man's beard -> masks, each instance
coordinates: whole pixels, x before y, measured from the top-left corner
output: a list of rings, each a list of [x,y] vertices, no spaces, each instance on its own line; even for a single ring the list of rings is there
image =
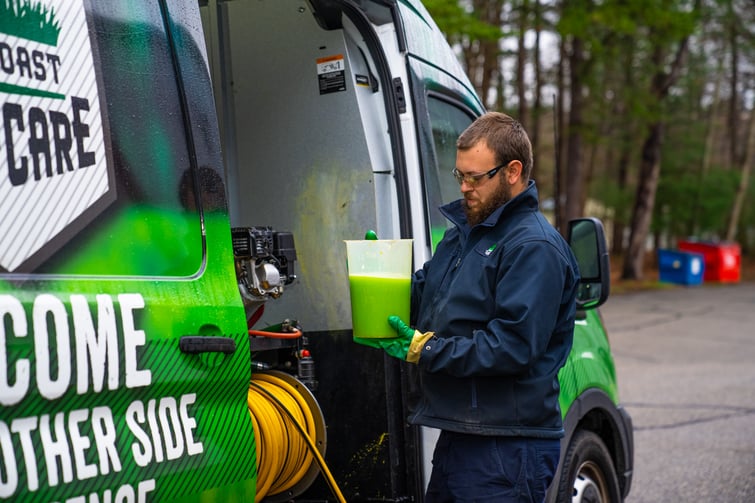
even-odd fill
[[[468,225],[472,227],[484,221],[498,208],[502,206],[512,198],[512,191],[502,178],[499,178],[499,184],[496,191],[492,196],[490,200],[474,208],[470,208],[466,203],[463,205]]]

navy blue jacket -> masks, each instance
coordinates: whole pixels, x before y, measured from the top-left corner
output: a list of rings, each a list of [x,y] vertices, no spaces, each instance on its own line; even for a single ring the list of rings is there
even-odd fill
[[[471,434],[557,438],[563,436],[562,419],[558,402],[559,386],[557,375],[571,349],[575,316],[575,300],[579,277],[576,261],[567,243],[539,211],[537,190],[532,180],[527,189],[495,211],[483,222],[469,229],[460,199],[443,207],[440,211],[456,226],[447,230],[432,259],[414,274],[412,285],[412,325],[422,332],[433,331],[436,335],[425,344],[418,364],[420,371],[420,398],[410,415],[410,423]]]

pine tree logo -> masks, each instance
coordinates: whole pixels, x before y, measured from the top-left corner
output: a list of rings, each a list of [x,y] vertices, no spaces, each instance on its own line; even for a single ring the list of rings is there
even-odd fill
[[[3,33],[57,47],[60,27],[55,17],[54,8],[45,6],[32,0],[0,0],[0,33]]]

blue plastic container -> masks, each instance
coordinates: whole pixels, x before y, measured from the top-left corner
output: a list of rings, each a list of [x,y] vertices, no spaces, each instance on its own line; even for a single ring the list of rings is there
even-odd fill
[[[691,252],[670,250],[658,250],[658,256],[659,278],[661,282],[666,282],[684,285],[698,285],[703,282],[705,263],[703,254]]]

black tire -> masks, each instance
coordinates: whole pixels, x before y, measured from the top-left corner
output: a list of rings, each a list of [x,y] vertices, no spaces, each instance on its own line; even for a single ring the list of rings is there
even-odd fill
[[[617,477],[612,459],[609,452],[600,437],[591,431],[577,430],[572,438],[564,457],[559,482],[557,500],[560,503],[618,503],[622,501]]]

